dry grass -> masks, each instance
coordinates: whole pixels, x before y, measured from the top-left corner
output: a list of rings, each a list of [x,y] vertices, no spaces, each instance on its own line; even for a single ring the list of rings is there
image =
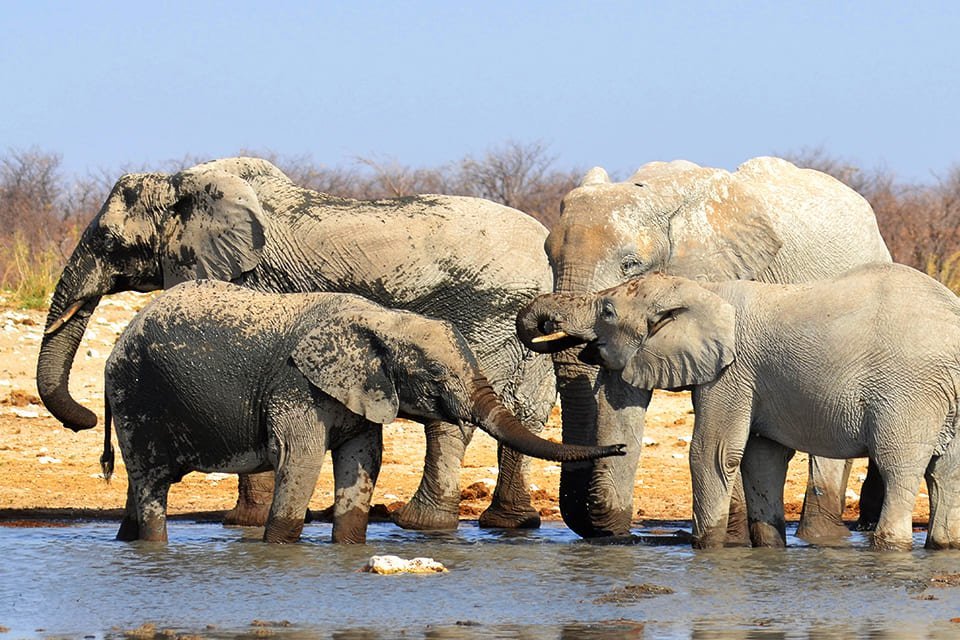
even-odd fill
[[[34,248],[18,233],[11,243],[0,248],[0,287],[9,291],[9,295],[4,297],[9,305],[25,309],[42,309],[48,307],[50,296],[62,271],[63,259],[59,252],[51,247],[43,248]]]

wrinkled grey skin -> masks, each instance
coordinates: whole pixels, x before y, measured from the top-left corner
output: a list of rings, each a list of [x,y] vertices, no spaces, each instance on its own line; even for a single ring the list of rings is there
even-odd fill
[[[831,277],[859,264],[891,261],[870,205],[852,190],[827,175],[772,158],[758,158],[744,163],[734,174],[682,161],[647,163],[625,182],[612,183],[602,169],[594,169],[563,200],[561,217],[548,236],[545,248],[554,272],[555,293],[586,294],[611,287],[629,278],[658,271],[704,281],[739,279],[786,283]],[[645,413],[652,392],[623,384],[621,379],[580,361],[577,349],[568,349],[553,356],[562,407],[564,442],[584,444],[625,441],[630,445],[627,457],[566,465],[561,472],[560,506],[565,522],[582,537],[628,534],[633,510],[633,493]],[[848,467],[842,462],[813,460],[800,534],[812,538],[847,534],[841,518]],[[529,339],[541,333],[550,316],[533,309],[519,323]],[[739,537],[746,535],[745,526],[740,526]]]
[[[669,388],[692,385],[696,417],[690,451],[694,516],[694,546],[705,548],[725,545],[728,510],[737,468],[742,470],[752,540],[756,546],[785,545],[783,495],[787,464],[796,449],[831,458],[871,457],[887,489],[872,544],[877,549],[905,550],[911,548],[913,507],[920,483],[925,474],[930,497],[930,524],[926,547],[960,549],[960,439],[955,438],[960,400],[960,300],[944,286],[924,274],[901,264],[863,265],[833,279],[805,284],[775,285],[750,282],[700,283],[655,273],[588,296],[553,296],[556,328],[575,340],[589,343],[584,352],[631,385],[643,388]]]
[[[529,432],[498,399],[461,334],[451,324],[412,313],[386,309],[359,296],[328,293],[272,295],[216,281],[182,283],[148,305],[123,332],[106,364],[106,395],[130,480],[126,513],[117,538],[166,541],[166,497],[170,485],[192,470],[249,473],[274,468],[277,479],[264,535],[268,542],[293,542],[299,539],[304,517],[326,450],[331,449],[335,483],[333,540],[339,542],[364,542],[371,497],[381,462],[381,426],[400,416],[420,421],[443,420],[462,427],[472,423],[525,454],[562,461],[617,454],[623,447],[578,447],[552,443]],[[113,468],[109,439],[104,454],[105,471]]]
[[[156,173],[124,175],[83,234],[55,289],[38,363],[37,380],[41,398],[52,414],[73,430],[89,428],[97,423],[94,414],[74,401],[67,390],[71,364],[87,322],[101,296],[124,290],[151,291],[200,277],[228,281],[253,289],[274,292],[338,291],[358,294],[389,307],[405,309],[452,322],[467,340],[494,388],[509,408],[534,432],[540,431],[556,397],[550,362],[520,346],[513,328],[517,310],[537,294],[551,290],[551,274],[545,257],[534,249],[543,243],[547,230],[524,213],[482,199],[433,195],[378,201],[348,200],[299,188],[269,162],[251,158],[229,158],[202,164],[172,175]],[[428,425],[425,473],[416,495],[396,517],[401,526],[422,529],[456,528],[458,517],[460,463],[472,430],[438,422]],[[492,505],[480,518],[484,526],[539,526],[539,515],[531,505],[524,477],[524,457],[500,448],[500,474]],[[237,524],[264,524],[272,491],[270,475],[241,479],[241,497],[227,521]]]

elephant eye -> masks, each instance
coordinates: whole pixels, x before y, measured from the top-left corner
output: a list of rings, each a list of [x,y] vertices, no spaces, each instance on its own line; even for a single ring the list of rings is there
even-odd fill
[[[630,255],[623,258],[620,265],[621,271],[624,277],[632,277],[642,275],[646,270],[646,265],[640,257],[635,255]]]
[[[617,313],[616,308],[613,302],[609,300],[604,300],[601,305],[600,314],[601,319],[605,321],[614,321],[617,317]]]

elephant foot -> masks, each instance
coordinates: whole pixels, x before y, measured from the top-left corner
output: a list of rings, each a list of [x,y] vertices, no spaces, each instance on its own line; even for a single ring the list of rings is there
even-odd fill
[[[241,526],[265,526],[273,499],[274,487],[274,475],[271,471],[257,474],[240,474],[238,484],[238,497],[236,505],[225,514],[223,522],[226,525]]]
[[[116,536],[116,540],[128,542],[138,540],[139,538],[139,526],[137,518],[125,516],[122,521],[120,527]]]
[[[263,542],[285,544],[298,542],[302,532],[304,524],[302,520],[296,519],[276,518],[267,525],[264,532]]]
[[[832,518],[801,518],[796,535],[803,540],[810,542],[835,540],[844,538],[850,535],[850,529],[841,521],[837,521]]]
[[[264,504],[250,504],[244,503],[239,500],[236,506],[224,514],[223,524],[234,526],[265,526],[270,508],[270,503]]]
[[[888,534],[878,531],[873,534],[872,549],[880,551],[910,551],[912,547],[912,537],[899,537],[895,535]]]
[[[459,514],[457,504],[452,510],[424,504],[415,497],[391,514],[393,521],[402,528],[413,530],[456,530],[459,523]]]
[[[759,522],[755,522],[750,524],[750,536],[753,546],[757,547],[776,548],[785,548],[786,545],[782,527],[778,527],[769,523]]]
[[[529,505],[525,508],[510,509],[501,505],[491,504],[481,515],[479,519],[479,527],[484,528],[529,529],[535,529],[541,527],[541,518],[539,512]]]

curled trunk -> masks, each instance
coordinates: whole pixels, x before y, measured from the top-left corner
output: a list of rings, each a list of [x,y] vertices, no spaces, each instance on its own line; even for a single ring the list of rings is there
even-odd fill
[[[638,464],[645,411],[652,393],[626,385],[617,372],[605,371],[589,363],[595,359],[584,353],[583,343],[592,337],[592,321],[596,312],[590,305],[563,294],[547,294],[538,297],[519,313],[517,320],[517,332],[524,344],[532,349],[553,354],[562,411],[563,443],[572,445],[599,446],[611,442],[627,442],[626,455],[562,465],[560,484],[560,509],[564,522],[578,535],[587,538],[625,535],[629,533],[633,512],[633,487]],[[533,339],[548,336],[561,329],[573,335],[544,342],[533,342]]]
[[[83,258],[82,249],[78,249],[71,258],[56,286],[47,319],[37,364],[37,386],[41,400],[50,412],[67,427],[75,431],[93,428],[97,422],[96,415],[73,399],[69,392],[69,379],[74,357],[78,349],[89,319],[106,289],[101,280],[102,271],[95,260]]]
[[[607,456],[623,456],[625,449],[625,444],[616,444],[605,446],[588,446],[559,444],[543,439],[527,430],[520,422],[501,402],[489,384],[485,379],[477,379],[475,383],[475,390],[473,394],[473,415],[475,423],[500,442],[523,454],[538,458],[562,462],[582,461]]]
[[[89,300],[55,331],[43,337],[37,368],[37,386],[41,400],[51,413],[67,427],[75,431],[93,428],[97,422],[96,415],[73,399],[69,392],[69,379],[73,360],[90,317],[99,301],[99,297]],[[48,319],[48,325],[63,313],[52,306]]]

